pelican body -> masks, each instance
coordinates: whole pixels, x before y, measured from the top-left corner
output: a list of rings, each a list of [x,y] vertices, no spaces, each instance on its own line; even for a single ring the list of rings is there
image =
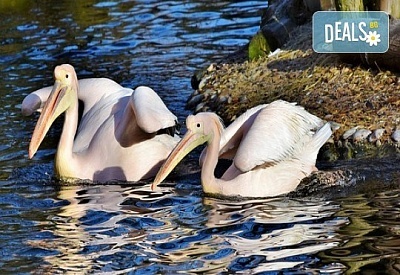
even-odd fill
[[[188,117],[186,121],[187,132],[171,153],[159,171],[152,185],[153,191],[160,182],[162,182],[178,163],[192,150],[203,143],[207,144],[200,157],[202,186],[205,193],[233,197],[267,197],[276,196],[293,191],[304,177],[317,170],[315,164],[319,150],[332,134],[330,123],[325,123],[319,118],[309,113],[301,107],[285,101],[279,100],[269,104],[256,106],[243,114],[224,130],[220,119],[215,113],[199,113]],[[221,178],[215,178],[214,172],[219,158],[232,159],[232,164],[224,173]]]
[[[44,88],[32,93],[25,98],[22,104],[22,113],[28,115],[37,110],[42,111],[34,130],[29,147],[29,158],[33,157],[54,120],[61,114],[65,112],[65,119],[55,159],[55,173],[58,178],[66,181],[87,180],[99,182],[104,182],[113,180],[126,181],[136,181],[149,178],[154,176],[163,162],[179,140],[178,136],[171,135],[162,130],[176,127],[177,117],[171,113],[159,97],[151,88],[142,86],[134,90],[123,87],[110,79],[102,78],[96,78],[78,81],[74,68],[69,63],[55,67],[54,73],[55,83],[53,87]],[[82,100],[84,104],[83,115],[78,127],[78,99]]]

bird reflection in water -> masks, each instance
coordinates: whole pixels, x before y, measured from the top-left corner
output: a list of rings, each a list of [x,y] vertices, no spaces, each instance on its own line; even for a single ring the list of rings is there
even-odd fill
[[[30,242],[31,246],[54,251],[51,255],[44,256],[48,264],[42,267],[42,271],[59,272],[111,271],[115,268],[122,272],[137,271],[157,273],[163,271],[175,272],[180,271],[216,272],[246,270],[256,271],[289,268],[307,261],[309,256],[337,245],[336,231],[347,219],[330,219],[339,206],[321,201],[304,201],[282,198],[230,202],[218,199],[191,195],[188,190],[164,189],[162,193],[151,192],[148,184],[131,186],[108,185],[88,186],[62,186],[57,199],[66,203],[60,208],[60,212],[51,217],[52,233],[46,240],[34,240]]]

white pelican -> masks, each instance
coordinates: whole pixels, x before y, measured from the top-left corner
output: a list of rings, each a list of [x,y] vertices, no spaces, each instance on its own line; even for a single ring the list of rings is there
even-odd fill
[[[101,98],[124,89],[121,85],[110,79],[106,78],[89,78],[87,79],[79,79],[78,82],[79,87],[78,94],[78,99],[82,101],[84,105],[83,115],[85,115]],[[42,88],[31,93],[25,97],[22,103],[21,110],[23,115],[28,116],[36,111],[40,112],[44,106],[52,90],[53,86]]]
[[[329,123],[325,123],[319,118],[309,113],[298,105],[279,100],[266,105],[261,105],[248,110],[224,130],[220,118],[214,113],[199,113],[186,119],[187,132],[171,153],[159,171],[152,185],[153,190],[192,149],[206,142],[207,146],[199,159],[202,165],[201,176],[203,191],[210,194],[228,196],[255,197],[267,197],[280,195],[294,190],[302,179],[318,169],[315,166],[318,151],[330,137],[332,133]],[[220,179],[215,177],[214,173],[219,157],[232,159],[233,163],[224,173]]]
[[[120,97],[122,90],[126,90],[129,95],[132,94],[132,90],[123,87],[111,79],[105,78],[90,78],[86,79],[82,79],[78,80],[78,98],[83,104],[83,112],[81,113],[84,125],[89,123],[84,121],[87,120],[90,115],[97,114],[97,109],[101,109],[104,116],[98,117],[90,121],[91,128],[85,127],[84,133],[79,130],[81,133],[78,140],[74,140],[74,150],[79,151],[83,148],[87,147],[97,130],[107,117],[105,114],[110,113],[113,105],[107,103],[112,103]],[[24,116],[29,116],[36,111],[41,112],[45,104],[48,99],[53,88],[53,86],[49,86],[35,91],[26,96],[22,102],[21,111]],[[119,93],[119,95],[116,94],[112,97],[108,98],[106,97],[115,93]],[[89,112],[89,116],[84,116]]]
[[[49,94],[47,87],[27,96],[22,105],[22,112],[27,114],[40,108],[44,101],[44,106],[32,136],[29,148],[29,158],[33,157],[54,120],[65,111],[65,119],[55,159],[55,172],[57,177],[65,181],[82,180],[90,180],[98,182],[104,182],[112,180],[135,181],[152,177],[156,174],[157,170],[179,140],[179,138],[162,132],[162,130],[176,126],[176,116],[171,113],[156,93],[150,88],[142,86],[134,90],[123,87],[108,79],[94,79],[78,81],[74,68],[70,65],[65,64],[55,67],[54,73],[55,83]],[[78,128],[78,97],[84,101],[84,112]]]

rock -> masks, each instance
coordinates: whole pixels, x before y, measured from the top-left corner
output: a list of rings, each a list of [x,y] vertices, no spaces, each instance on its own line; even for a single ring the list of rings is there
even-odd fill
[[[391,136],[392,140],[396,142],[396,143],[400,142],[400,129],[396,129],[392,134]]]
[[[263,56],[267,56],[270,52],[271,51],[270,46],[269,46],[267,41],[262,32],[259,31],[250,41],[248,51],[249,56],[249,60],[252,61],[257,59]]]
[[[359,142],[364,140],[368,138],[367,137],[372,133],[370,130],[366,129],[360,129],[358,130],[353,134],[352,139],[354,142]]]
[[[383,135],[385,131],[385,129],[381,128],[377,129],[376,128],[368,138],[368,141],[372,143],[375,142],[377,142]]]
[[[202,102],[198,104],[195,109],[195,113],[198,113],[204,111],[204,108],[206,104],[204,103],[206,102]]]
[[[333,121],[330,121],[329,123],[333,132],[338,131],[341,126],[340,124]]]
[[[354,127],[350,129],[345,132],[344,133],[342,136],[343,139],[346,140],[352,137],[355,132],[357,131],[358,127],[357,125],[356,127]]]
[[[200,103],[201,103],[204,98],[204,95],[202,94],[198,94],[196,95],[191,97],[188,101],[186,105],[186,108],[191,109],[195,108],[195,106],[196,106]]]
[[[205,76],[207,77],[203,77],[200,81],[198,85],[198,89],[201,90],[203,89],[207,81],[210,77],[211,76]]]

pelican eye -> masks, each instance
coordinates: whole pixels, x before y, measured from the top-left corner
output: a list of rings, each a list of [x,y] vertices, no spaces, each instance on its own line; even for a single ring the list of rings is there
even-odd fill
[[[201,126],[200,122],[199,124],[198,122],[196,125],[197,128],[200,128]]]
[[[67,74],[64,76],[67,78],[69,78],[69,75]]]

